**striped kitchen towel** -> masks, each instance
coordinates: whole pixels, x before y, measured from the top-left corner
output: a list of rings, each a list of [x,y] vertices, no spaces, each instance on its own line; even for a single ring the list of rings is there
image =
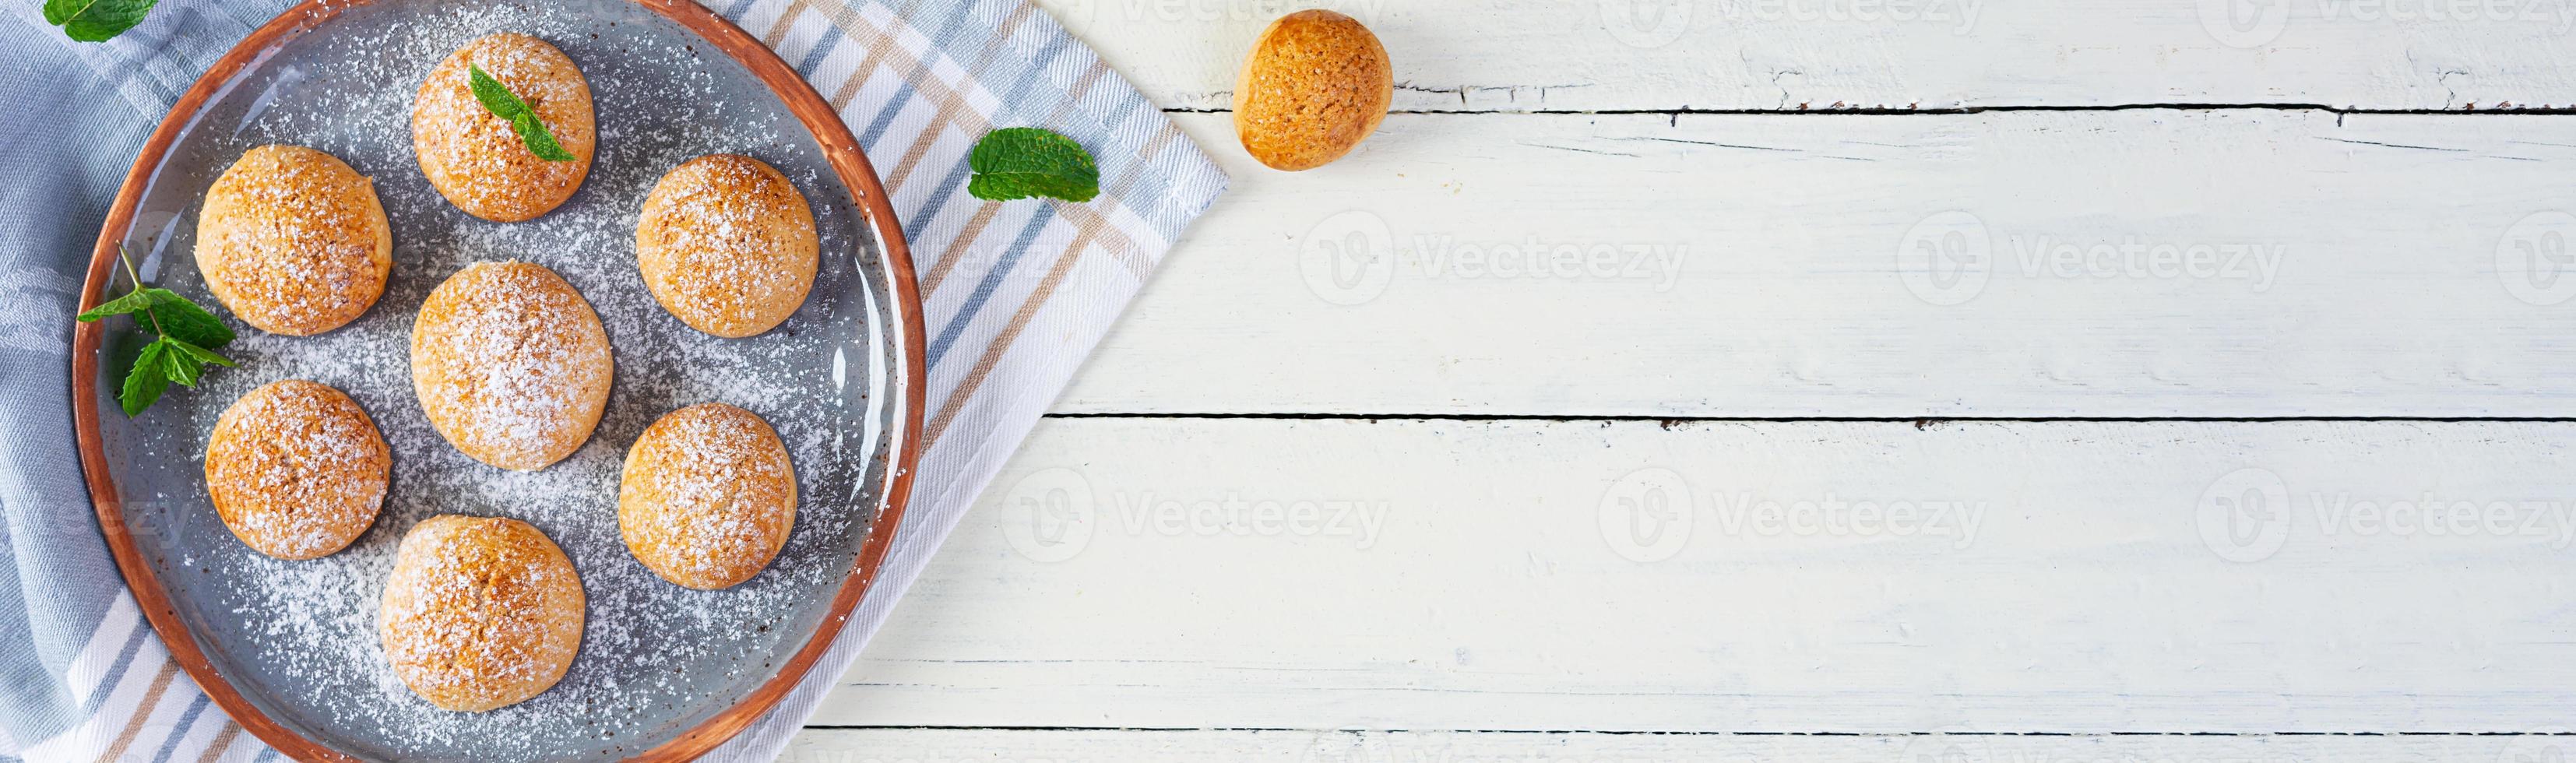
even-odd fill
[[[709,757],[724,760],[773,759],[867,642],[937,547],[1142,285],[1179,233],[1223,191],[1226,177],[1155,107],[1027,0],[700,0],[769,44],[837,107],[882,175],[917,261],[929,337],[927,441],[904,526],[878,580],[830,651],[778,708]],[[61,761],[128,760],[243,761],[278,757],[222,715],[172,663],[129,597],[96,528],[68,432],[68,347],[77,293],[97,227],[140,144],[182,91],[231,45],[292,4],[286,0],[163,0],[149,21],[107,44],[73,44],[43,22],[36,2],[16,2],[0,14],[0,103],[0,299],[0,554],[0,760]],[[1089,204],[981,202],[964,193],[965,153],[991,127],[1043,125],[1073,136],[1098,156],[1103,193]]]

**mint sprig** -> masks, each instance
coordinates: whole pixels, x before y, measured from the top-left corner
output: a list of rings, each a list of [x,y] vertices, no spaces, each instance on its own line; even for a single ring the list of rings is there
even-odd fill
[[[533,154],[545,161],[575,161],[577,157],[565,150],[531,107],[496,79],[474,64],[469,63],[470,86],[475,97],[489,112],[510,122],[525,147]]]
[[[213,351],[233,341],[236,334],[217,317],[187,298],[167,289],[145,287],[128,254],[120,247],[119,258],[134,285],[132,291],[81,313],[75,319],[89,323],[114,315],[139,315],[138,322],[149,326],[158,337],[139,351],[121,386],[119,402],[129,419],[156,402],[171,382],[194,388],[202,376],[205,363],[233,367],[235,362]]]
[[[83,42],[101,42],[117,36],[143,21],[158,0],[45,0],[42,12],[47,23],[62,28],[70,39]]]
[[[1098,194],[1098,170],[1093,157],[1074,140],[1044,128],[1018,127],[996,130],[981,139],[971,151],[969,161],[973,173],[968,189],[970,194],[979,199],[1000,201],[1040,197],[1050,197],[1073,202],[1087,202]]]

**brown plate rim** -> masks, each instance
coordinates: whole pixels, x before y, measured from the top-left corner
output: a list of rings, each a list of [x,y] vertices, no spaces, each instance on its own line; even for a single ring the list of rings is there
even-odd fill
[[[925,400],[919,386],[925,378],[925,331],[916,273],[898,220],[868,159],[829,103],[773,51],[717,13],[690,0],[630,0],[685,27],[742,64],[771,89],[803,123],[857,203],[883,247],[905,369],[888,387],[902,408],[876,518],[851,569],[813,635],[774,674],[739,703],[631,759],[657,761],[692,759],[733,737],[782,700],[830,646],[879,571],[908,502],[919,455]],[[127,531],[117,487],[108,469],[99,428],[98,364],[105,331],[101,323],[80,323],[74,331],[72,351],[72,403],[83,470],[100,527],[139,607],[176,661],[225,713],[256,737],[285,754],[301,760],[358,760],[288,729],[258,709],[213,668]],[[95,305],[101,299],[151,173],[162,163],[181,131],[219,91],[272,46],[301,35],[345,10],[374,0],[305,0],[251,33],[216,62],[186,90],[145,144],[115,197],[94,250],[80,305]]]

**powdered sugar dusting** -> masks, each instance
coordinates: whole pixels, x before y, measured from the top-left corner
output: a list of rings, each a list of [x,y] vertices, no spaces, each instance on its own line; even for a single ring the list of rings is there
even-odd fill
[[[665,578],[695,588],[727,587],[761,568],[784,539],[781,530],[789,526],[795,514],[794,476],[789,456],[757,414],[724,404],[701,404],[677,410],[652,424],[630,452],[620,490],[620,530],[637,557]]]
[[[648,285],[665,306],[695,327],[723,336],[745,336],[761,332],[785,317],[807,295],[816,261],[811,216],[806,203],[785,180],[753,158],[721,154],[694,159],[661,178],[648,196],[637,235],[639,263]]]
[[[385,593],[380,626],[388,660],[407,685],[443,708],[485,710],[518,702],[548,687],[569,666],[584,619],[581,582],[555,546],[539,532],[516,520],[447,516],[422,521],[403,537]]]
[[[532,3],[383,0],[350,8],[320,31],[299,37],[236,83],[179,142],[145,198],[133,242],[150,280],[204,301],[207,293],[189,262],[197,204],[214,175],[252,145],[288,142],[330,152],[373,179],[394,229],[394,268],[384,297],[349,326],[315,337],[289,337],[248,330],[225,351],[242,365],[207,375],[203,389],[176,390],[139,419],[101,424],[132,528],[226,679],[291,728],[362,757],[475,761],[625,757],[692,727],[770,678],[820,621],[872,522],[885,451],[865,387],[886,361],[871,332],[881,268],[852,203],[812,140],[767,90],[703,41],[626,0]],[[413,317],[435,285],[472,262],[530,261],[555,271],[597,310],[616,356],[613,390],[596,431],[572,456],[536,472],[508,472],[466,458],[430,427],[409,375]],[[441,711],[413,694],[391,673],[375,627],[398,539],[422,519],[441,514],[514,517],[543,530],[570,557],[590,602],[580,653],[559,685],[524,702],[481,714]],[[429,186],[410,152],[410,97],[431,66],[469,40],[502,30],[532,33],[565,51],[589,78],[598,117],[597,158],[588,179],[563,207],[530,223],[494,224],[461,212]],[[722,152],[748,154],[776,166],[811,201],[821,236],[821,266],[810,298],[780,328],[751,339],[721,339],[690,329],[659,307],[637,273],[633,232],[647,188],[685,159]],[[732,589],[699,592],[665,582],[630,556],[617,529],[616,498],[624,453],[646,426],[667,412],[700,402],[727,402],[765,415],[790,454],[802,500],[785,547],[764,571]],[[393,477],[380,519],[346,550],[317,560],[284,562],[249,550],[222,529],[204,492],[201,458],[217,414],[251,387],[292,377],[339,387],[371,413],[393,455]],[[847,364],[851,389],[836,382],[835,364]]]
[[[539,469],[568,454],[588,436],[613,377],[610,349],[591,306],[556,275],[536,264],[515,262],[469,264],[434,290],[421,308],[411,339],[414,386],[433,425],[462,451],[494,465],[514,469]]]
[[[431,181],[462,208],[491,220],[526,220],[544,213],[575,191],[591,164],[596,136],[592,94],[576,64],[569,64],[551,45],[526,35],[506,32],[473,40],[439,63],[425,78],[412,109],[413,148]],[[529,106],[574,161],[546,161],[525,150],[513,126],[481,104],[470,90],[470,69],[482,69]]]
[[[388,489],[388,448],[365,412],[353,401],[331,388],[301,380],[280,380],[247,393],[222,414],[208,446],[206,477],[210,494],[233,533],[264,553],[292,559],[310,558],[339,549],[372,524]]]
[[[202,240],[195,263],[214,277],[208,280],[224,304],[245,320],[264,329],[299,334],[319,333],[341,325],[365,311],[381,292],[385,276],[382,213],[369,182],[332,157],[297,146],[264,146],[245,153],[216,183],[198,232]]]

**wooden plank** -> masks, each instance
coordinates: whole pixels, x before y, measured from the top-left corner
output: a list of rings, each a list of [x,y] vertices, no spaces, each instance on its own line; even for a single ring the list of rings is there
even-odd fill
[[[2267,761],[2402,760],[2424,763],[2539,763],[2562,760],[2576,748],[2567,738],[2539,736],[1912,736],[1757,736],[1714,734],[1484,733],[1347,731],[1190,730],[812,729],[795,738],[781,759],[787,763],[945,763],[971,761],[1299,760],[1314,763],[1391,763],[1707,761],[1742,763],[1860,760],[1912,763],[1983,763],[2011,761]]]
[[[2563,658],[2576,629],[2573,423],[2381,422],[1702,423],[1394,420],[1048,418],[965,520],[812,722],[820,725],[1159,728],[1310,728],[1763,732],[2520,732],[2563,725],[2576,695],[2576,664]]]
[[[1160,105],[1192,109],[1227,109],[1241,59],[1262,26],[1291,8],[1326,6],[1368,22],[1389,49],[1401,87],[1394,106],[1404,110],[1827,109],[1836,105],[1866,107],[2090,106],[2165,103],[2300,103],[2378,109],[2486,109],[2576,103],[2576,8],[2528,0],[2316,0],[2312,3],[2205,0],[2150,3],[2093,3],[2050,0],[1591,0],[1583,2],[1448,0],[1041,0]]]
[[[2314,112],[2145,110],[1920,116],[1398,115],[1353,160],[1294,175],[1261,169],[1229,146],[1225,115],[1179,115],[1233,176],[1233,190],[1192,229],[1058,405],[1058,412],[1901,417],[2576,416],[2576,277],[2565,178],[2576,157],[2565,116],[2342,115]]]

